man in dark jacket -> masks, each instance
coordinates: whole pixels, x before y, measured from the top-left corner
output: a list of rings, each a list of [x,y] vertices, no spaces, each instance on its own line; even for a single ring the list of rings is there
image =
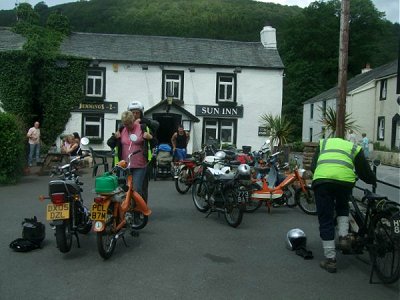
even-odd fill
[[[320,236],[322,241],[324,252],[326,259],[320,263],[321,267],[331,273],[336,272],[336,254],[334,237],[335,237],[334,213],[336,210],[339,240],[339,248],[346,250],[351,247],[351,242],[348,236],[349,224],[349,209],[348,200],[356,181],[356,175],[366,183],[376,185],[376,175],[372,172],[361,147],[340,138],[330,138],[321,140],[313,158],[311,170],[314,173],[312,185],[315,195],[318,215]]]

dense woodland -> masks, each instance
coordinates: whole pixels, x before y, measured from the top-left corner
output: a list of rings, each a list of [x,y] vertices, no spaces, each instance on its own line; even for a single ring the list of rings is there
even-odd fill
[[[34,10],[37,14],[39,23],[45,26],[49,16],[56,11],[69,19],[71,31],[190,37],[250,41],[259,41],[259,31],[266,25],[271,25],[277,29],[278,48],[285,66],[283,114],[289,116],[295,124],[297,129],[293,138],[299,139],[301,135],[302,102],[337,84],[340,11],[340,0],[333,0],[313,3],[303,9],[296,6],[284,6],[277,4],[256,2],[249,0],[90,0],[49,7],[43,2],[36,4]],[[370,0],[351,0],[351,6],[348,78],[355,77],[368,62],[373,68],[398,58],[400,27],[398,23],[394,24],[384,19],[384,14],[378,11]],[[0,13],[0,26],[14,26],[16,22],[16,10],[5,11]]]

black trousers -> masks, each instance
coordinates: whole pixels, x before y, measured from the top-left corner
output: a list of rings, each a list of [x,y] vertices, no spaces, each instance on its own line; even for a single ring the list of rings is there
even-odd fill
[[[345,187],[339,184],[331,183],[322,183],[314,188],[315,197],[317,208],[320,235],[321,239],[325,241],[334,240],[335,234],[335,225],[334,218],[335,210],[337,216],[349,216],[349,206],[348,201],[351,194],[352,189],[348,187]]]

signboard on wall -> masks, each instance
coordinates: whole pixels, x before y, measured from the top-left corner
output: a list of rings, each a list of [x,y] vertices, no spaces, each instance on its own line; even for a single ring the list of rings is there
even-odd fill
[[[118,102],[83,102],[79,104],[78,108],[77,108],[72,111],[85,112],[106,113],[118,113]]]
[[[200,105],[196,105],[195,115],[198,116],[226,117],[235,118],[242,118],[243,116],[243,106],[228,107],[218,106]]]
[[[258,127],[258,136],[269,136],[270,134],[268,129],[266,128],[268,127]]]

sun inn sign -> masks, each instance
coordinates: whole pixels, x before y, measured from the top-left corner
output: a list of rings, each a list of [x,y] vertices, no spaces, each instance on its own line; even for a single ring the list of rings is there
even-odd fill
[[[200,105],[196,105],[196,116],[203,116],[224,117],[234,117],[239,118],[243,117],[243,106],[230,107],[214,106]]]

